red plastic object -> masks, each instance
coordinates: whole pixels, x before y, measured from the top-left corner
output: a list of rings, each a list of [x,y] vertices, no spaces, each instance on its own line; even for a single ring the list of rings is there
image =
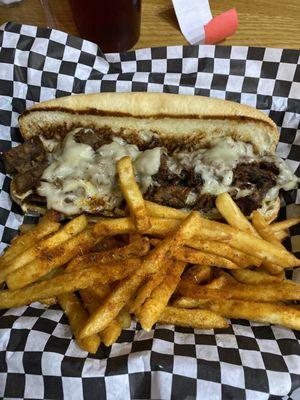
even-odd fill
[[[233,8],[215,17],[209,22],[204,26],[205,32],[205,44],[214,44],[222,41],[227,37],[232,35],[236,32],[238,25],[238,16],[236,11],[237,10]]]

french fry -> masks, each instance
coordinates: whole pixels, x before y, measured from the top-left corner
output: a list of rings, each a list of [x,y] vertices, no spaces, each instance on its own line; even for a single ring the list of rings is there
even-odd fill
[[[228,223],[231,226],[254,235],[257,235],[257,233],[251,224],[241,211],[240,209],[232,199],[230,195],[226,192],[218,195],[216,199],[216,207],[220,213]]]
[[[300,223],[300,217],[295,217],[282,221],[273,223],[270,225],[269,226],[272,230],[273,232],[277,232],[285,230],[291,227]]]
[[[137,272],[132,275],[131,279],[125,280],[119,283],[115,290],[109,294],[103,302],[98,310],[92,314],[86,324],[83,328],[81,332],[80,337],[84,337],[89,336],[94,332],[100,332],[104,330],[117,316],[120,311],[126,304],[143,281],[144,276]]]
[[[146,299],[145,303],[137,310],[136,315],[141,324],[142,328],[149,331],[152,327],[158,320],[160,315],[164,309],[167,305],[170,298],[175,290],[186,265],[184,262],[177,262],[179,261],[173,263],[170,268],[168,272],[160,285],[153,290],[150,297]]]
[[[131,323],[131,318],[128,312],[125,309],[121,310],[116,319],[111,322],[106,329],[99,334],[105,346],[110,346],[116,342],[121,333],[122,328],[126,329],[130,327]],[[80,290],[80,295],[86,308],[87,308],[90,314],[96,311],[100,306],[100,301],[94,297],[94,294],[90,287],[86,289]]]
[[[122,331],[122,327],[120,321],[119,323],[118,319],[114,319],[100,334],[101,334],[101,338],[105,346],[109,347],[110,346],[116,342],[120,335]]]
[[[208,329],[227,328],[228,324],[226,320],[222,317],[215,313],[211,311],[207,310],[188,309],[188,310],[170,306],[167,306],[162,313],[159,318],[159,323],[176,325],[198,329]]]
[[[49,297],[51,298],[47,298],[42,300],[42,304],[46,305],[47,306],[51,306],[57,303],[57,298],[55,297]]]
[[[96,312],[92,314],[87,323],[83,328],[81,333],[81,337],[85,337],[97,332],[101,331],[106,328],[109,324],[118,314],[121,309],[125,306],[142,283],[149,274],[153,274],[158,271],[160,266],[168,254],[170,258],[173,252],[180,244],[183,240],[189,238],[193,231],[193,227],[196,216],[196,213],[191,213],[181,224],[177,232],[168,236],[153,250],[146,256],[140,268],[132,275],[130,280],[126,280],[120,283],[116,288],[114,292],[107,297],[100,308]]]
[[[217,275],[218,277],[222,277],[224,278],[223,282],[225,283],[221,286],[224,286],[226,284],[236,284],[239,282],[232,276],[231,271],[226,272],[226,271],[220,269],[217,271]]]
[[[117,168],[119,179],[119,184],[122,192],[126,200],[131,216],[138,231],[142,232],[151,227],[151,224],[149,216],[145,206],[143,197],[141,192],[138,186],[134,175],[133,166],[130,157],[126,156],[117,162]]]
[[[74,293],[65,293],[58,296],[58,300],[59,304],[65,313],[68,319],[77,343],[82,349],[90,353],[94,354],[96,353],[101,342],[99,335],[95,334],[90,336],[83,339],[79,339],[78,336],[81,328],[84,324],[88,318],[88,313],[84,309],[80,301]]]
[[[131,317],[128,311],[125,308],[121,310],[117,318],[121,325],[123,329],[127,329],[130,328],[131,324]]]
[[[149,239],[145,237],[131,243],[126,246],[105,251],[93,253],[89,253],[85,255],[76,257],[71,260],[67,267],[68,271],[80,268],[84,268],[88,265],[89,266],[95,266],[113,261],[121,261],[129,258],[145,256],[150,250],[150,246]]]
[[[238,250],[232,247],[225,243],[215,241],[201,240],[193,238],[186,243],[188,246],[198,250],[204,251],[206,253],[217,255],[223,257],[232,261],[237,264],[241,268],[245,268],[251,266],[260,266],[263,261],[259,258],[255,257]]]
[[[216,277],[212,279],[213,280],[206,284],[205,283],[205,287],[209,289],[219,289],[225,286],[228,281],[227,277],[223,275]]]
[[[252,223],[254,226],[256,230],[263,239],[275,245],[284,250],[286,249],[276,237],[272,230],[271,230],[269,225],[258,211],[254,211],[252,215]],[[263,264],[266,270],[272,274],[277,275],[275,274],[279,274],[282,270],[283,269],[275,265],[265,262]]]
[[[289,233],[287,231],[283,230],[281,231],[273,231],[274,234],[278,241],[279,240],[281,242],[289,236]]]
[[[285,277],[284,271],[283,271],[277,275],[271,275],[265,271],[261,270],[262,269],[257,270],[253,270],[243,269],[244,270],[239,270],[231,271],[231,273],[234,277],[235,279],[241,283],[250,284],[262,284],[267,283],[265,284],[271,283],[282,282]]]
[[[135,272],[140,267],[141,263],[139,259],[129,259],[122,262],[112,263],[98,267],[93,267],[75,271],[63,273],[51,279],[35,283],[24,288],[15,290],[6,290],[0,291],[0,309],[10,308],[30,304],[31,302],[38,301],[64,293],[69,292],[73,292],[77,290],[87,288],[99,283],[106,284],[118,280],[122,280]]]
[[[272,263],[280,265],[282,267],[294,267],[300,265],[300,261],[295,256],[284,249],[282,249],[275,245],[246,232],[241,231],[237,229],[219,222],[207,220],[198,215],[198,219],[194,224],[198,231],[195,235],[204,239],[219,240],[215,237],[219,237],[220,232],[227,236],[227,244],[247,254],[264,259]]]
[[[102,301],[111,291],[109,285],[102,284],[97,283],[97,284],[90,287],[89,289],[91,293],[98,301]]]
[[[271,303],[260,303],[252,301],[232,300],[197,300],[181,298],[175,301],[176,306],[181,307],[203,308],[214,312],[224,317],[238,319],[246,319],[264,323],[269,323],[281,325],[293,329],[300,330],[300,310],[295,309],[292,307]]]
[[[148,212],[151,217],[161,218],[176,219],[182,220],[186,218],[189,213],[189,212],[157,204],[149,201],[145,201],[145,205]]]
[[[100,303],[97,298],[95,298],[90,288],[85,288],[87,289],[83,289],[79,290],[79,293],[85,308],[86,308],[89,314],[91,314],[97,310],[99,308],[100,304]]]
[[[122,218],[117,218],[102,220],[95,224],[94,228],[94,232],[95,236],[110,236],[122,234],[126,234],[137,233],[136,228],[131,218],[127,217]],[[175,231],[179,226],[181,221],[179,220],[172,219],[154,218],[150,218],[151,224],[151,228],[145,230],[143,233],[148,234],[161,236],[165,236],[170,233]]]
[[[249,285],[238,283],[235,284],[231,283],[226,284],[219,289],[210,289],[204,286],[192,284],[183,280],[179,284],[177,290],[182,296],[189,297],[196,299],[207,299],[214,300],[231,299],[246,300],[262,302],[271,302],[292,300],[296,300],[300,299],[300,285],[288,280],[278,283],[258,285]]]
[[[87,229],[82,232],[57,246],[42,253],[39,258],[12,272],[7,276],[6,280],[7,286],[11,289],[15,289],[23,287],[35,281],[52,270],[65,264],[78,254],[82,254],[92,248],[97,240],[92,234],[90,229]]]
[[[143,239],[142,235],[138,233],[133,233],[128,235],[129,237],[129,243],[137,242],[138,241],[142,241]]]
[[[139,308],[151,294],[153,290],[161,284],[165,277],[165,276],[171,265],[173,265],[173,261],[171,260],[166,260],[162,265],[159,271],[154,274],[150,275],[148,279],[143,286],[140,287],[135,297],[130,304],[130,313],[135,313]]]
[[[133,222],[130,218],[127,217],[123,218],[117,218],[102,220],[94,225],[93,232],[95,236],[110,236],[124,234],[131,234],[137,232]],[[163,237],[175,231],[180,227],[181,220],[177,219],[157,218],[151,216],[151,227],[142,233],[154,236]],[[202,226],[201,231],[201,238],[206,240],[223,241],[228,242],[231,238],[231,234],[220,230],[216,230],[212,231],[211,229]],[[200,237],[199,229],[194,235]]]
[[[183,277],[182,275],[182,280],[187,280],[197,284],[201,283],[204,281],[208,281],[211,279],[212,275],[212,267],[210,266],[194,265],[184,272]]]
[[[95,244],[96,245],[92,247],[91,251],[94,252],[99,252],[111,250],[119,247],[123,246],[123,243],[118,239],[114,237],[109,236],[107,237],[103,237],[103,240],[100,241]]]
[[[204,265],[211,266],[215,266],[220,268],[233,269],[239,269],[239,266],[233,262],[223,257],[207,253],[184,246],[184,247],[178,249],[174,252],[174,256],[177,260],[182,261],[187,263]]]
[[[101,220],[95,224],[93,229],[95,237],[96,236],[104,236],[104,237],[117,235],[131,233],[136,233],[136,228],[131,218],[127,217],[123,217],[125,218],[116,218]]]
[[[38,241],[55,232],[61,227],[58,221],[59,214],[53,211],[48,211],[45,215],[35,227],[27,233],[16,237],[11,246],[7,249],[3,255],[0,260],[0,266],[3,266],[32,246]]]
[[[116,342],[121,333],[122,329],[122,323],[121,318],[124,318],[124,314],[119,318],[121,311],[117,319],[112,321],[108,327],[98,335],[101,339],[105,346],[110,346]],[[87,309],[90,315],[91,314],[96,311],[100,306],[100,301],[96,300],[89,288],[85,289],[79,291],[81,297],[84,305]]]
[[[43,257],[43,254],[48,252],[52,249],[61,244],[69,240],[84,230],[87,226],[86,216],[82,215],[72,220],[63,227],[60,230],[49,237],[37,243],[23,252],[16,257],[5,267],[0,270],[0,282],[4,281],[7,275],[11,273],[40,257]]]
[[[257,211],[253,211],[252,218],[252,222],[255,228],[262,238],[280,248],[285,250],[285,248],[276,237],[271,228],[270,230],[270,225],[266,222],[263,216]]]
[[[217,208],[226,221],[233,227],[240,229],[245,232],[252,234],[255,236],[259,237],[257,230],[255,229],[244,215],[228,193],[223,193],[218,195],[216,200],[216,204]],[[279,273],[283,269],[279,266],[275,265],[267,260],[263,260],[263,264],[268,271],[273,274]],[[263,239],[267,239],[264,236]]]
[[[36,225],[34,224],[27,224],[23,223],[19,228],[20,233],[23,234],[27,233],[31,230],[35,228]]]

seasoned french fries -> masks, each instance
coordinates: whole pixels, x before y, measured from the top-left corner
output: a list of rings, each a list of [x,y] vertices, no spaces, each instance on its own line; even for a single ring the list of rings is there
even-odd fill
[[[182,297],[175,301],[176,307],[190,308],[194,309],[199,308],[212,311],[226,318],[245,319],[251,320],[259,322],[276,324],[293,329],[300,330],[300,310],[296,309],[292,307],[273,303],[258,303],[253,301],[231,300],[196,300]]]
[[[52,304],[57,300],[67,316],[78,345],[89,353],[95,353],[101,342],[108,347],[117,341],[123,329],[130,328],[132,316],[136,318],[145,330],[149,330],[157,322],[201,329],[227,328],[228,324],[225,318],[245,318],[265,323],[273,323],[300,330],[300,310],[293,303],[300,300],[300,285],[285,278],[284,268],[299,266],[300,261],[280,243],[287,235],[287,229],[300,222],[300,217],[269,225],[257,211],[253,212],[252,225],[227,193],[217,196],[216,205],[226,223],[207,220],[197,212],[188,212],[145,201],[135,180],[132,164],[129,157],[124,157],[118,163],[119,182],[128,207],[121,212],[124,216],[129,209],[130,217],[112,218],[78,216],[64,226],[59,223],[59,214],[49,211],[36,226],[15,239],[10,247],[0,259],[0,283],[5,281],[9,289],[0,291],[0,308],[18,307],[36,301]],[[79,291],[80,299],[74,292]]]
[[[231,226],[254,235],[257,235],[257,233],[251,224],[248,220],[243,214],[239,208],[228,193],[224,191],[224,193],[218,195],[216,199],[216,206],[218,210],[223,217]]]
[[[251,266],[255,266],[257,267],[261,265],[262,261],[261,259],[250,255],[236,249],[232,247],[226,243],[216,241],[206,240],[198,240],[192,237],[187,243],[188,246],[195,249],[200,250],[206,253],[215,255],[220,256],[229,260],[237,264],[241,268],[245,268]]]
[[[198,299],[209,299],[213,300],[230,299],[235,299],[255,301],[266,302],[271,302],[291,300],[298,300],[300,296],[300,285],[288,280],[280,283],[257,285],[249,285],[237,283],[235,284],[230,283],[225,285],[218,289],[211,289],[204,286],[192,284],[184,281],[180,282],[177,292],[183,296]]]
[[[120,311],[126,304],[130,299],[143,281],[144,277],[143,275],[136,272],[130,279],[122,281],[116,288],[114,291],[109,294],[100,306],[90,317],[85,325],[82,329],[80,335],[81,338],[103,331],[117,316]]]
[[[270,225],[269,226],[272,230],[273,232],[277,232],[285,230],[291,227],[300,223],[300,217],[295,217],[282,221],[273,223]]]
[[[211,311],[207,310],[188,309],[188,310],[170,306],[167,306],[162,313],[159,318],[159,323],[177,325],[185,327],[189,327],[199,329],[206,329],[227,328],[228,324],[226,320],[217,314]]]
[[[82,254],[93,247],[97,240],[92,234],[91,229],[87,229],[82,232],[57,246],[48,250],[43,253],[42,257],[38,258],[37,259],[9,274],[6,279],[6,283],[10,289],[15,289],[23,287],[35,281],[49,272],[54,269],[65,264],[78,254]]]
[[[215,266],[220,268],[233,269],[239,269],[239,265],[238,265],[231,261],[223,257],[207,253],[184,246],[178,249],[174,252],[174,256],[178,261],[182,261],[187,263],[204,265],[211,266]]]
[[[23,223],[19,228],[20,233],[23,234],[27,233],[31,230],[35,228],[37,226],[34,224],[27,224]]]
[[[162,265],[159,271],[154,274],[151,274],[145,284],[139,288],[135,297],[130,304],[130,308],[129,309],[131,313],[135,313],[139,308],[151,294],[155,288],[159,286],[164,279],[171,265],[173,265],[173,260],[170,259],[165,261]]]
[[[99,336],[104,344],[106,346],[110,346],[116,342],[121,333],[122,328],[128,328],[128,316],[130,321],[129,324],[130,327],[131,321],[129,314],[125,311],[121,310],[117,318],[118,319],[113,320],[110,324]],[[81,289],[79,293],[85,307],[88,311],[90,315],[97,310],[100,306],[100,302],[94,297],[92,291],[89,289]]]
[[[26,250],[21,254],[17,257],[16,257],[3,268],[0,271],[0,282],[5,280],[8,274],[13,272],[45,254],[64,242],[66,242],[84,230],[87,226],[87,220],[85,216],[81,215],[68,223],[60,230],[49,237],[39,242]]]
[[[114,319],[101,333],[101,338],[106,347],[110,346],[116,342],[120,335],[122,331],[122,326],[118,319]]]
[[[107,283],[123,279],[133,273],[141,264],[140,259],[129,259],[119,263],[112,263],[98,267],[93,267],[61,274],[51,279],[38,282],[21,289],[13,290],[6,290],[0,291],[0,308],[7,308],[16,307],[29,304],[32,302],[59,295],[60,294],[90,287],[98,283],[106,284]]]
[[[177,219],[181,220],[186,218],[189,213],[190,212],[182,211],[184,210],[179,210],[169,207],[157,204],[149,201],[145,201],[145,205],[148,212],[151,217],[162,218],[173,219]]]
[[[277,275],[271,275],[265,271],[261,269],[257,270],[241,269],[239,270],[231,271],[232,276],[238,281],[241,283],[249,284],[251,285],[260,284],[277,283],[283,281],[285,277],[285,275],[284,271],[283,271]]]
[[[119,312],[133,296],[133,295],[148,275],[157,272],[161,264],[165,259],[167,254],[171,256],[173,251],[177,248],[184,239],[189,239],[193,232],[193,226],[197,213],[191,213],[180,225],[179,229],[174,233],[162,240],[152,252],[146,257],[141,266],[141,268],[137,269],[136,273],[132,275],[130,280],[125,280],[118,285],[115,291],[108,296],[100,308],[93,314],[92,314],[87,323],[83,328],[80,337],[90,336],[91,334],[99,332],[106,328],[113,319],[117,316]]]
[[[258,211],[254,211],[252,217],[252,223],[254,226],[256,230],[262,238],[278,247],[282,249],[286,249],[284,247],[270,228],[269,226],[262,216]],[[275,275],[279,274],[282,270],[282,268],[268,262],[264,262],[263,264],[266,270]]]
[[[227,277],[223,275],[217,277],[212,279],[211,282],[207,283],[205,286],[206,288],[211,289],[219,289],[225,286],[228,281]]]
[[[127,329],[130,328],[131,324],[131,317],[129,312],[125,308],[121,310],[117,318],[121,325],[123,329]]]
[[[97,283],[97,284],[90,287],[89,290],[92,296],[93,295],[98,301],[102,301],[111,291],[109,285],[101,284],[102,283]]]
[[[204,281],[209,281],[213,275],[212,274],[212,267],[208,266],[196,265],[194,265],[184,272],[183,276],[182,277],[183,280],[187,280],[197,284],[201,283]]]
[[[90,289],[91,288],[85,288],[87,289],[83,289],[79,290],[80,297],[82,301],[84,306],[91,315],[100,305],[100,303],[96,297],[95,298],[93,294]]]
[[[136,228],[131,218],[126,217],[122,218],[115,218],[103,220],[100,221],[94,225],[94,232],[95,236],[111,236],[115,235],[136,233]],[[143,233],[146,234],[163,237],[170,233],[175,231],[179,227],[181,220],[172,219],[156,218],[152,217],[154,218],[150,218],[151,223],[151,227],[145,230]]]
[[[0,267],[2,267],[32,246],[38,241],[55,232],[61,227],[58,221],[59,217],[58,213],[52,211],[48,211],[35,228],[24,234],[15,238],[12,243],[10,247],[6,250],[4,254],[0,259]]]
[[[119,184],[122,192],[125,198],[132,218],[136,227],[139,232],[143,232],[151,227],[151,223],[150,218],[147,211],[142,194],[136,182],[134,174],[133,167],[130,157],[126,156],[121,159],[117,162],[117,168],[119,179]]]
[[[285,230],[281,230],[283,231],[273,231],[274,234],[278,241],[279,240],[281,242],[289,236],[289,233]]]
[[[223,193],[218,195],[216,201],[216,205],[219,211],[224,218],[230,225],[243,231],[252,234],[257,237],[259,237],[257,230],[255,229],[244,215],[228,193]],[[263,260],[262,264],[263,264],[268,271],[273,274],[277,274],[281,272],[282,268],[279,266],[275,265],[268,260]],[[267,238],[262,236],[265,240]]]
[[[141,324],[142,328],[149,331],[152,327],[158,320],[160,315],[163,311],[167,305],[170,298],[175,290],[186,265],[184,262],[178,262],[178,261],[171,265],[167,274],[160,285],[155,288],[152,293],[150,297],[146,299],[145,303],[137,310],[136,315]]]
[[[214,237],[218,237],[220,232],[226,235],[227,233],[227,244],[250,255],[264,259],[272,263],[277,264],[284,268],[299,266],[300,264],[300,260],[286,250],[282,249],[275,245],[246,232],[237,229],[219,222],[208,220],[199,215],[198,219],[195,223],[198,229],[197,236],[207,239],[218,240]],[[206,228],[208,232],[204,232]]]
[[[95,266],[111,262],[112,261],[121,261],[130,258],[139,257],[143,257],[149,252],[150,248],[149,238],[144,237],[140,240],[135,241],[131,243],[126,246],[115,249],[99,252],[87,254],[82,256],[78,256],[72,259],[72,260],[68,265],[67,270],[71,271],[75,269],[84,268],[88,265],[89,266]]]
[[[280,248],[285,250],[285,248],[276,237],[273,231],[267,223],[263,217],[258,211],[254,211],[252,217],[252,222],[257,231],[260,235],[262,238]]]
[[[95,334],[89,337],[83,339],[79,339],[78,335],[80,331],[81,327],[85,323],[88,318],[88,313],[84,310],[83,306],[80,301],[74,293],[65,293],[58,296],[58,302],[61,307],[65,313],[67,317],[78,345],[84,350],[90,353],[96,354],[101,342],[99,335]]]

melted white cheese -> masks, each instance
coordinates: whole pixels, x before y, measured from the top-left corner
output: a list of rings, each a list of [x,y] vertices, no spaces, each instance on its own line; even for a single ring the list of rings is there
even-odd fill
[[[47,207],[71,215],[83,212],[93,212],[110,211],[119,206],[123,198],[117,181],[116,162],[124,156],[130,156],[133,161],[136,179],[143,193],[154,183],[152,177],[159,171],[161,156],[163,149],[158,147],[141,152],[137,146],[128,144],[122,139],[117,137],[113,138],[111,143],[102,146],[96,151],[89,145],[75,142],[74,135],[79,130],[74,130],[67,135],[61,148],[54,146],[55,150],[49,156],[50,164],[43,173],[41,185],[38,189],[38,194],[47,198]],[[173,173],[178,174],[184,169],[194,168],[195,172],[201,174],[203,184],[201,192],[215,195],[232,190],[237,191],[236,198],[244,197],[252,193],[254,189],[239,189],[233,185],[233,171],[240,162],[249,163],[262,160],[276,164],[280,172],[275,186],[268,191],[265,200],[269,202],[277,198],[280,189],[289,190],[297,186],[298,179],[281,159],[274,155],[255,155],[252,144],[236,141],[231,138],[221,138],[212,143],[210,148],[200,149],[193,152],[177,152],[167,159],[168,167]],[[198,192],[191,190],[187,199],[187,205],[192,207],[197,199]]]
[[[70,215],[82,212],[92,212],[104,210],[112,210],[121,204],[122,196],[117,182],[116,161],[125,156],[130,156],[133,162],[137,180],[140,184],[141,189],[144,193],[152,183],[152,176],[158,172],[160,166],[161,148],[156,148],[142,152],[134,145],[130,145],[120,138],[114,138],[111,143],[100,147],[96,152],[88,144],[77,143],[74,139],[76,130],[69,133],[65,139],[60,153],[52,156],[53,160],[43,173],[41,184],[38,189],[38,194],[47,198],[47,207]]]
[[[192,152],[181,152],[173,155],[173,157],[168,159],[168,167],[173,172],[179,174],[182,169],[194,167],[196,173],[200,173],[203,180],[203,186],[201,192],[211,194],[216,196],[221,193],[231,190],[237,191],[236,198],[244,197],[253,193],[253,189],[241,189],[233,185],[233,171],[237,165],[241,162],[249,163],[263,160],[268,162],[275,163],[280,172],[276,184],[267,194],[267,200],[273,200],[277,198],[280,189],[291,190],[297,186],[298,179],[289,169],[287,165],[280,158],[275,155],[255,155],[252,144],[236,141],[229,137],[218,139],[212,143],[210,148],[202,149]],[[191,205],[196,199],[195,193],[191,192],[188,197],[187,203]]]

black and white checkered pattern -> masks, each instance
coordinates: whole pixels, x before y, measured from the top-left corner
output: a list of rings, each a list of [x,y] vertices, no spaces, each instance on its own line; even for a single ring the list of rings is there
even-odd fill
[[[37,302],[29,306],[2,312],[0,320],[0,398],[13,399],[149,399],[245,399],[249,400],[282,399],[300,400],[300,333],[279,327],[239,320],[232,320],[229,328],[215,332],[160,325],[148,333],[135,324],[123,332],[117,343],[110,348],[101,347],[96,355],[87,354],[76,346],[65,316],[56,305],[46,309]],[[137,50],[129,53],[103,55],[96,45],[58,31],[10,23],[0,27],[0,146],[2,151],[19,143],[20,137],[17,128],[17,116],[35,102],[76,93],[108,91],[150,91],[191,94],[223,98],[251,105],[269,114],[279,127],[281,135],[277,153],[286,160],[292,170],[300,175],[300,76],[299,51],[293,50],[216,46],[179,46]],[[10,242],[23,218],[19,208],[11,202],[9,195],[9,180],[0,164],[0,251]],[[285,195],[281,212],[282,217],[299,214],[300,190]],[[288,242],[294,252],[300,252],[300,228],[293,227]],[[295,271],[294,278],[300,279],[300,272]]]

